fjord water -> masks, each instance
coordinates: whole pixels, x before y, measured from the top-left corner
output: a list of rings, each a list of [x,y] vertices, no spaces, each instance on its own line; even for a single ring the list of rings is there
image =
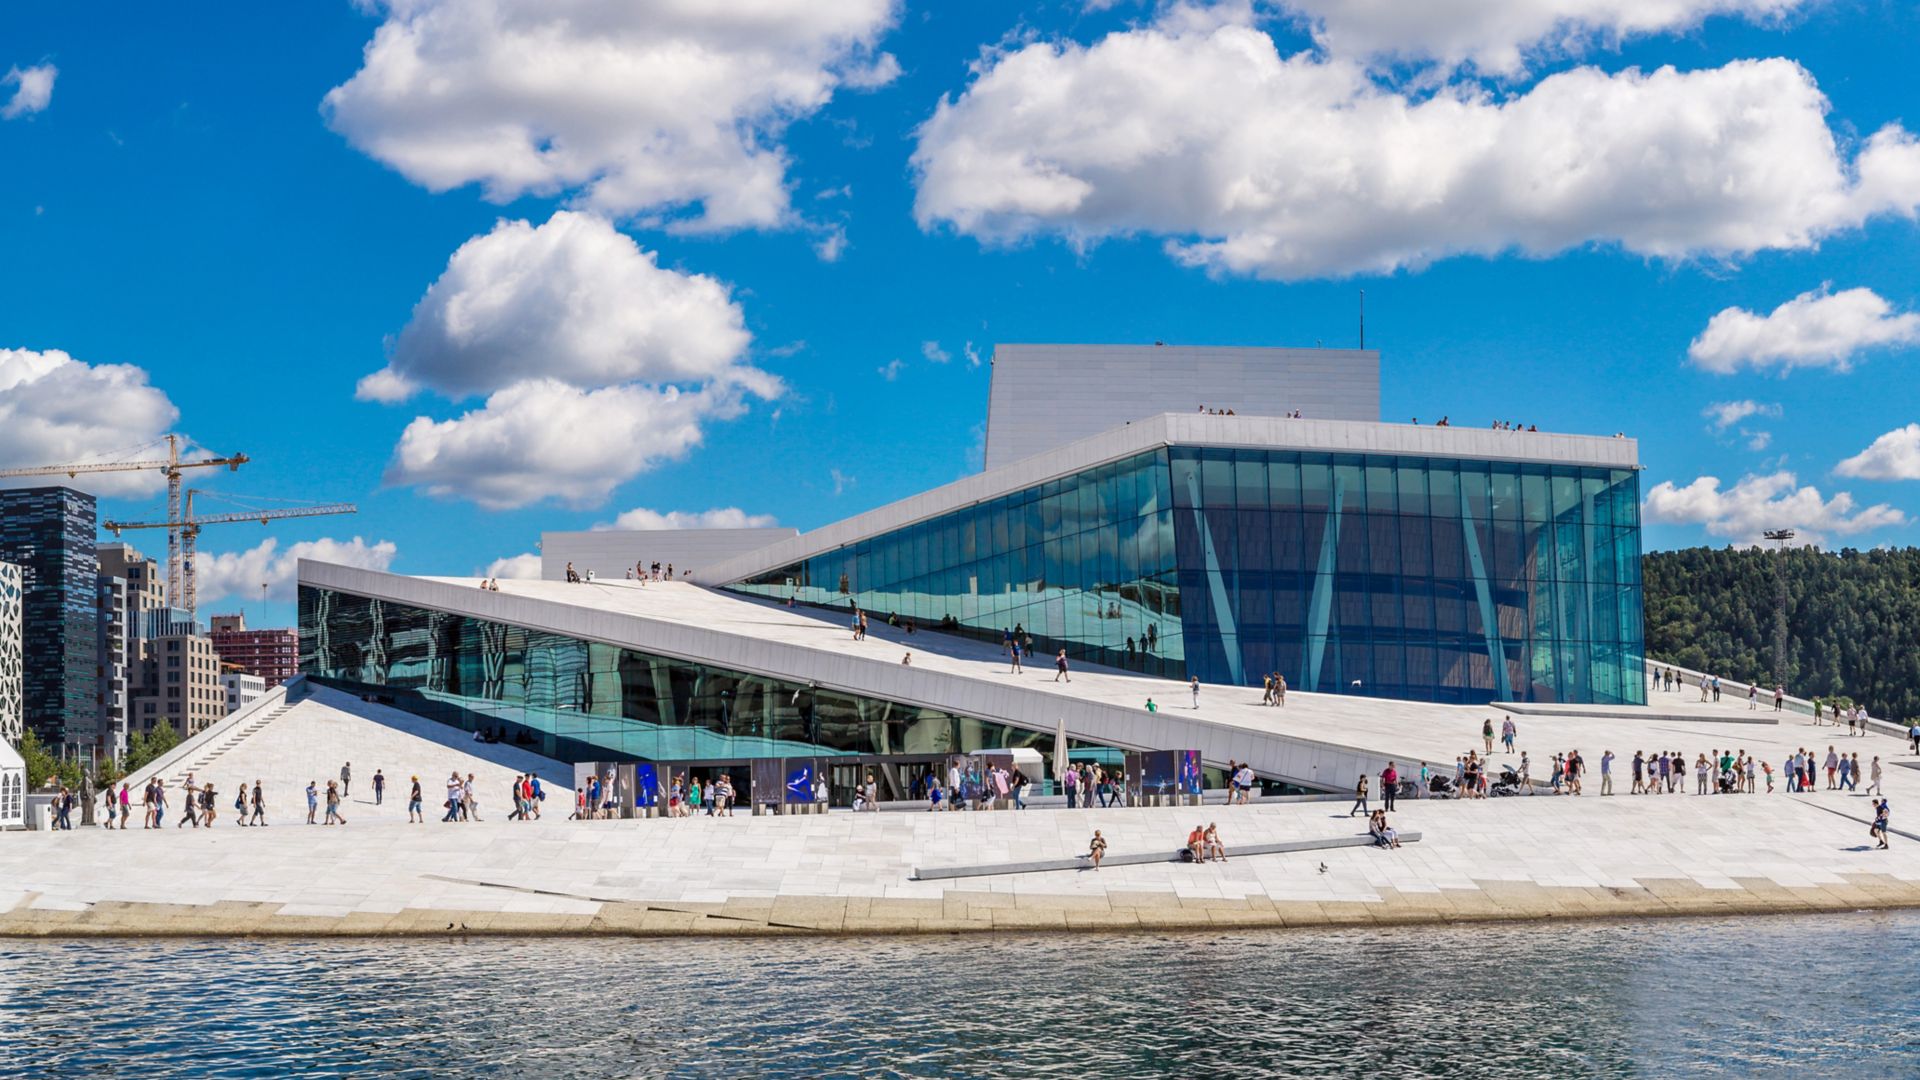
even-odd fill
[[[905,937],[745,941],[680,939],[12,941],[0,943],[0,1075],[186,1077],[269,1076],[1191,1076],[1230,1075],[1567,1077],[1571,1076],[1920,1075],[1920,1009],[1906,985],[1920,965],[1920,913],[1210,934]]]

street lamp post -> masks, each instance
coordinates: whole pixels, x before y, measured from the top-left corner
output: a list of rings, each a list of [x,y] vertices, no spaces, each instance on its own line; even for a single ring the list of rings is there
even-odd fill
[[[1774,686],[1784,688],[1786,680],[1787,618],[1789,598],[1784,552],[1786,543],[1795,537],[1795,531],[1790,529],[1767,530],[1764,534],[1766,539],[1776,542],[1775,574],[1776,578],[1776,606],[1773,637],[1774,669]]]

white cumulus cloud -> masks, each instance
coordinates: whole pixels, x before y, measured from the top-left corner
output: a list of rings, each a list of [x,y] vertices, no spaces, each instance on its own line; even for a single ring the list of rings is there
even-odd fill
[[[1711,16],[1733,16],[1772,23],[1816,0],[1418,0],[1282,0],[1285,7],[1309,19],[1316,39],[1329,53],[1342,56],[1433,60],[1448,66],[1470,62],[1483,73],[1510,74],[1521,71],[1529,54],[1569,55],[1595,45],[1612,45],[1630,37],[1688,31]]]
[[[735,417],[745,408],[743,388],[734,383],[716,383],[695,391],[628,384],[587,391],[552,379],[519,382],[488,396],[484,406],[443,422],[419,416],[405,428],[385,477],[391,484],[423,487],[430,495],[465,498],[491,509],[519,507],[550,498],[575,506],[597,505],[620,484],[663,461],[681,458],[703,440],[703,423]]]
[[[196,552],[194,562],[197,600],[204,605],[230,597],[249,598],[259,597],[264,583],[269,599],[284,601],[294,600],[298,562],[301,558],[379,571],[388,570],[398,552],[394,542],[383,540],[369,544],[357,535],[347,541],[330,538],[297,542],[282,548],[278,540],[271,537],[246,550],[222,553]]]
[[[508,221],[463,245],[417,307],[397,340],[388,366],[362,380],[358,392],[365,399],[397,401],[427,387],[453,400],[484,392],[485,403],[449,420],[418,416],[404,429],[386,475],[389,483],[422,487],[431,494],[469,499],[491,508],[517,507],[549,498],[580,506],[597,504],[621,483],[665,460],[680,458],[702,441],[704,423],[738,417],[750,397],[775,399],[786,389],[779,379],[745,362],[750,336],[726,287],[707,277],[668,270],[600,217],[561,211],[543,226]]]
[[[365,48],[361,70],[327,94],[323,108],[330,124],[358,148],[434,192],[477,182],[491,200],[574,192],[579,205],[616,215],[674,216],[681,227],[722,229],[782,224],[789,219],[788,157],[779,140],[788,124],[820,111],[840,87],[867,88],[892,80],[900,67],[876,46],[897,17],[897,0],[753,0],[746,2],[567,0],[363,0],[385,18]]]
[[[949,228],[994,243],[1052,234],[1080,247],[1114,235],[1157,234],[1177,261],[1217,272],[1290,279],[1414,268],[1452,255],[1517,252],[1540,257],[1592,244],[1659,258],[1736,257],[1767,249],[1805,249],[1878,213],[1913,216],[1920,203],[1920,142],[1898,125],[1887,126],[1850,154],[1826,122],[1828,102],[1804,67],[1785,59],[1744,60],[1698,71],[1577,68],[1552,75],[1511,96],[1495,96],[1471,81],[1411,94],[1382,84],[1359,62],[1309,52],[1283,57],[1269,35],[1255,26],[1166,18],[1107,36],[1092,45],[1041,40],[985,55],[964,93],[942,101],[917,133],[915,216],[922,229]]]
[[[542,567],[542,559],[538,553],[523,553],[507,557],[496,559],[489,563],[479,576],[486,578],[525,579],[537,580],[541,577]]]
[[[1782,414],[1782,407],[1776,403],[1763,404],[1752,400],[1732,401],[1712,403],[1703,409],[1702,415],[1709,419],[1714,430],[1720,432],[1745,419],[1755,416],[1777,418]]]
[[[1718,312],[1689,347],[1689,359],[1698,366],[1719,374],[1732,374],[1744,366],[1757,370],[1778,369],[1782,374],[1797,367],[1829,367],[1845,372],[1859,354],[1872,348],[1920,344],[1920,313],[1896,313],[1892,305],[1869,288],[1859,287],[1835,293],[1824,288],[1803,293],[1763,315],[1735,306]]]
[[[361,380],[357,394],[364,400],[399,401],[423,385],[452,397],[489,393],[533,374],[589,389],[627,381],[700,382],[725,374],[740,361],[751,340],[741,311],[724,284],[711,277],[661,268],[655,257],[600,217],[560,211],[539,227],[525,221],[500,221],[492,231],[464,242],[418,304],[398,337],[388,367]]]
[[[1880,436],[1865,450],[1842,461],[1835,469],[1840,475],[1877,480],[1920,480],[1920,423],[1910,423]]]
[[[164,393],[150,384],[145,370],[126,364],[89,365],[62,351],[0,348],[0,467],[28,467],[92,461],[142,460],[156,455],[152,447],[180,415]],[[60,483],[104,496],[150,492],[164,485],[160,472],[154,470],[4,479],[0,487],[28,487]]]
[[[619,514],[613,522],[593,525],[594,530],[649,531],[654,530],[763,528],[777,526],[777,517],[769,514],[750,514],[736,506],[691,512],[685,511],[660,512],[649,508],[635,508]]]
[[[13,87],[13,93],[4,105],[0,105],[0,120],[10,120],[42,111],[49,106],[58,70],[52,63],[25,68],[11,67],[5,76],[0,78],[0,88]]]
[[[1712,535],[1743,543],[1760,543],[1767,530],[1790,528],[1798,532],[1797,542],[1811,545],[1822,544],[1828,535],[1851,536],[1881,528],[1904,524],[1908,519],[1902,511],[1884,502],[1861,508],[1850,494],[1842,491],[1827,499],[1813,486],[1798,486],[1794,473],[1782,471],[1764,475],[1748,475],[1724,490],[1718,477],[1703,476],[1682,487],[1666,480],[1652,488],[1644,498],[1644,520],[1649,523],[1699,525]]]

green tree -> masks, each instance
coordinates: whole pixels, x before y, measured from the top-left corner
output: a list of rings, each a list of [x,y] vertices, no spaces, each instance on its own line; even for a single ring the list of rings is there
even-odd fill
[[[1696,548],[1648,554],[1644,559],[1647,655],[1742,682],[1771,683],[1773,676],[1773,633],[1781,575],[1786,578],[1788,637],[1786,679],[1788,691],[1803,697],[1842,698],[1860,702],[1876,717],[1899,720],[1920,716],[1920,549],[1827,552],[1809,548],[1787,550]]]
[[[80,768],[77,762],[60,760],[39,739],[36,733],[29,729],[24,734],[18,750],[26,763],[27,782],[29,790],[37,790],[51,777],[71,787],[78,787],[80,778]]]
[[[127,774],[137,771],[177,746],[180,741],[176,729],[170,724],[157,724],[151,733],[136,732],[130,737],[125,767]]]

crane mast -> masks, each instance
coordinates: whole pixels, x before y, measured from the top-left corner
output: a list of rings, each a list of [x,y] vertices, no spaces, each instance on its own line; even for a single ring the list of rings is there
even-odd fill
[[[200,529],[206,525],[254,521],[264,524],[274,520],[357,513],[357,505],[349,503],[337,503],[250,510],[196,516],[193,508],[195,489],[186,489],[184,500],[184,513],[170,513],[167,522],[103,522],[102,527],[117,536],[124,530],[166,528],[171,538],[177,535],[180,539],[178,564],[180,568],[179,587],[172,594],[175,605],[184,608],[192,618],[197,613],[197,603],[194,558]],[[170,571],[170,588],[174,579]]]

